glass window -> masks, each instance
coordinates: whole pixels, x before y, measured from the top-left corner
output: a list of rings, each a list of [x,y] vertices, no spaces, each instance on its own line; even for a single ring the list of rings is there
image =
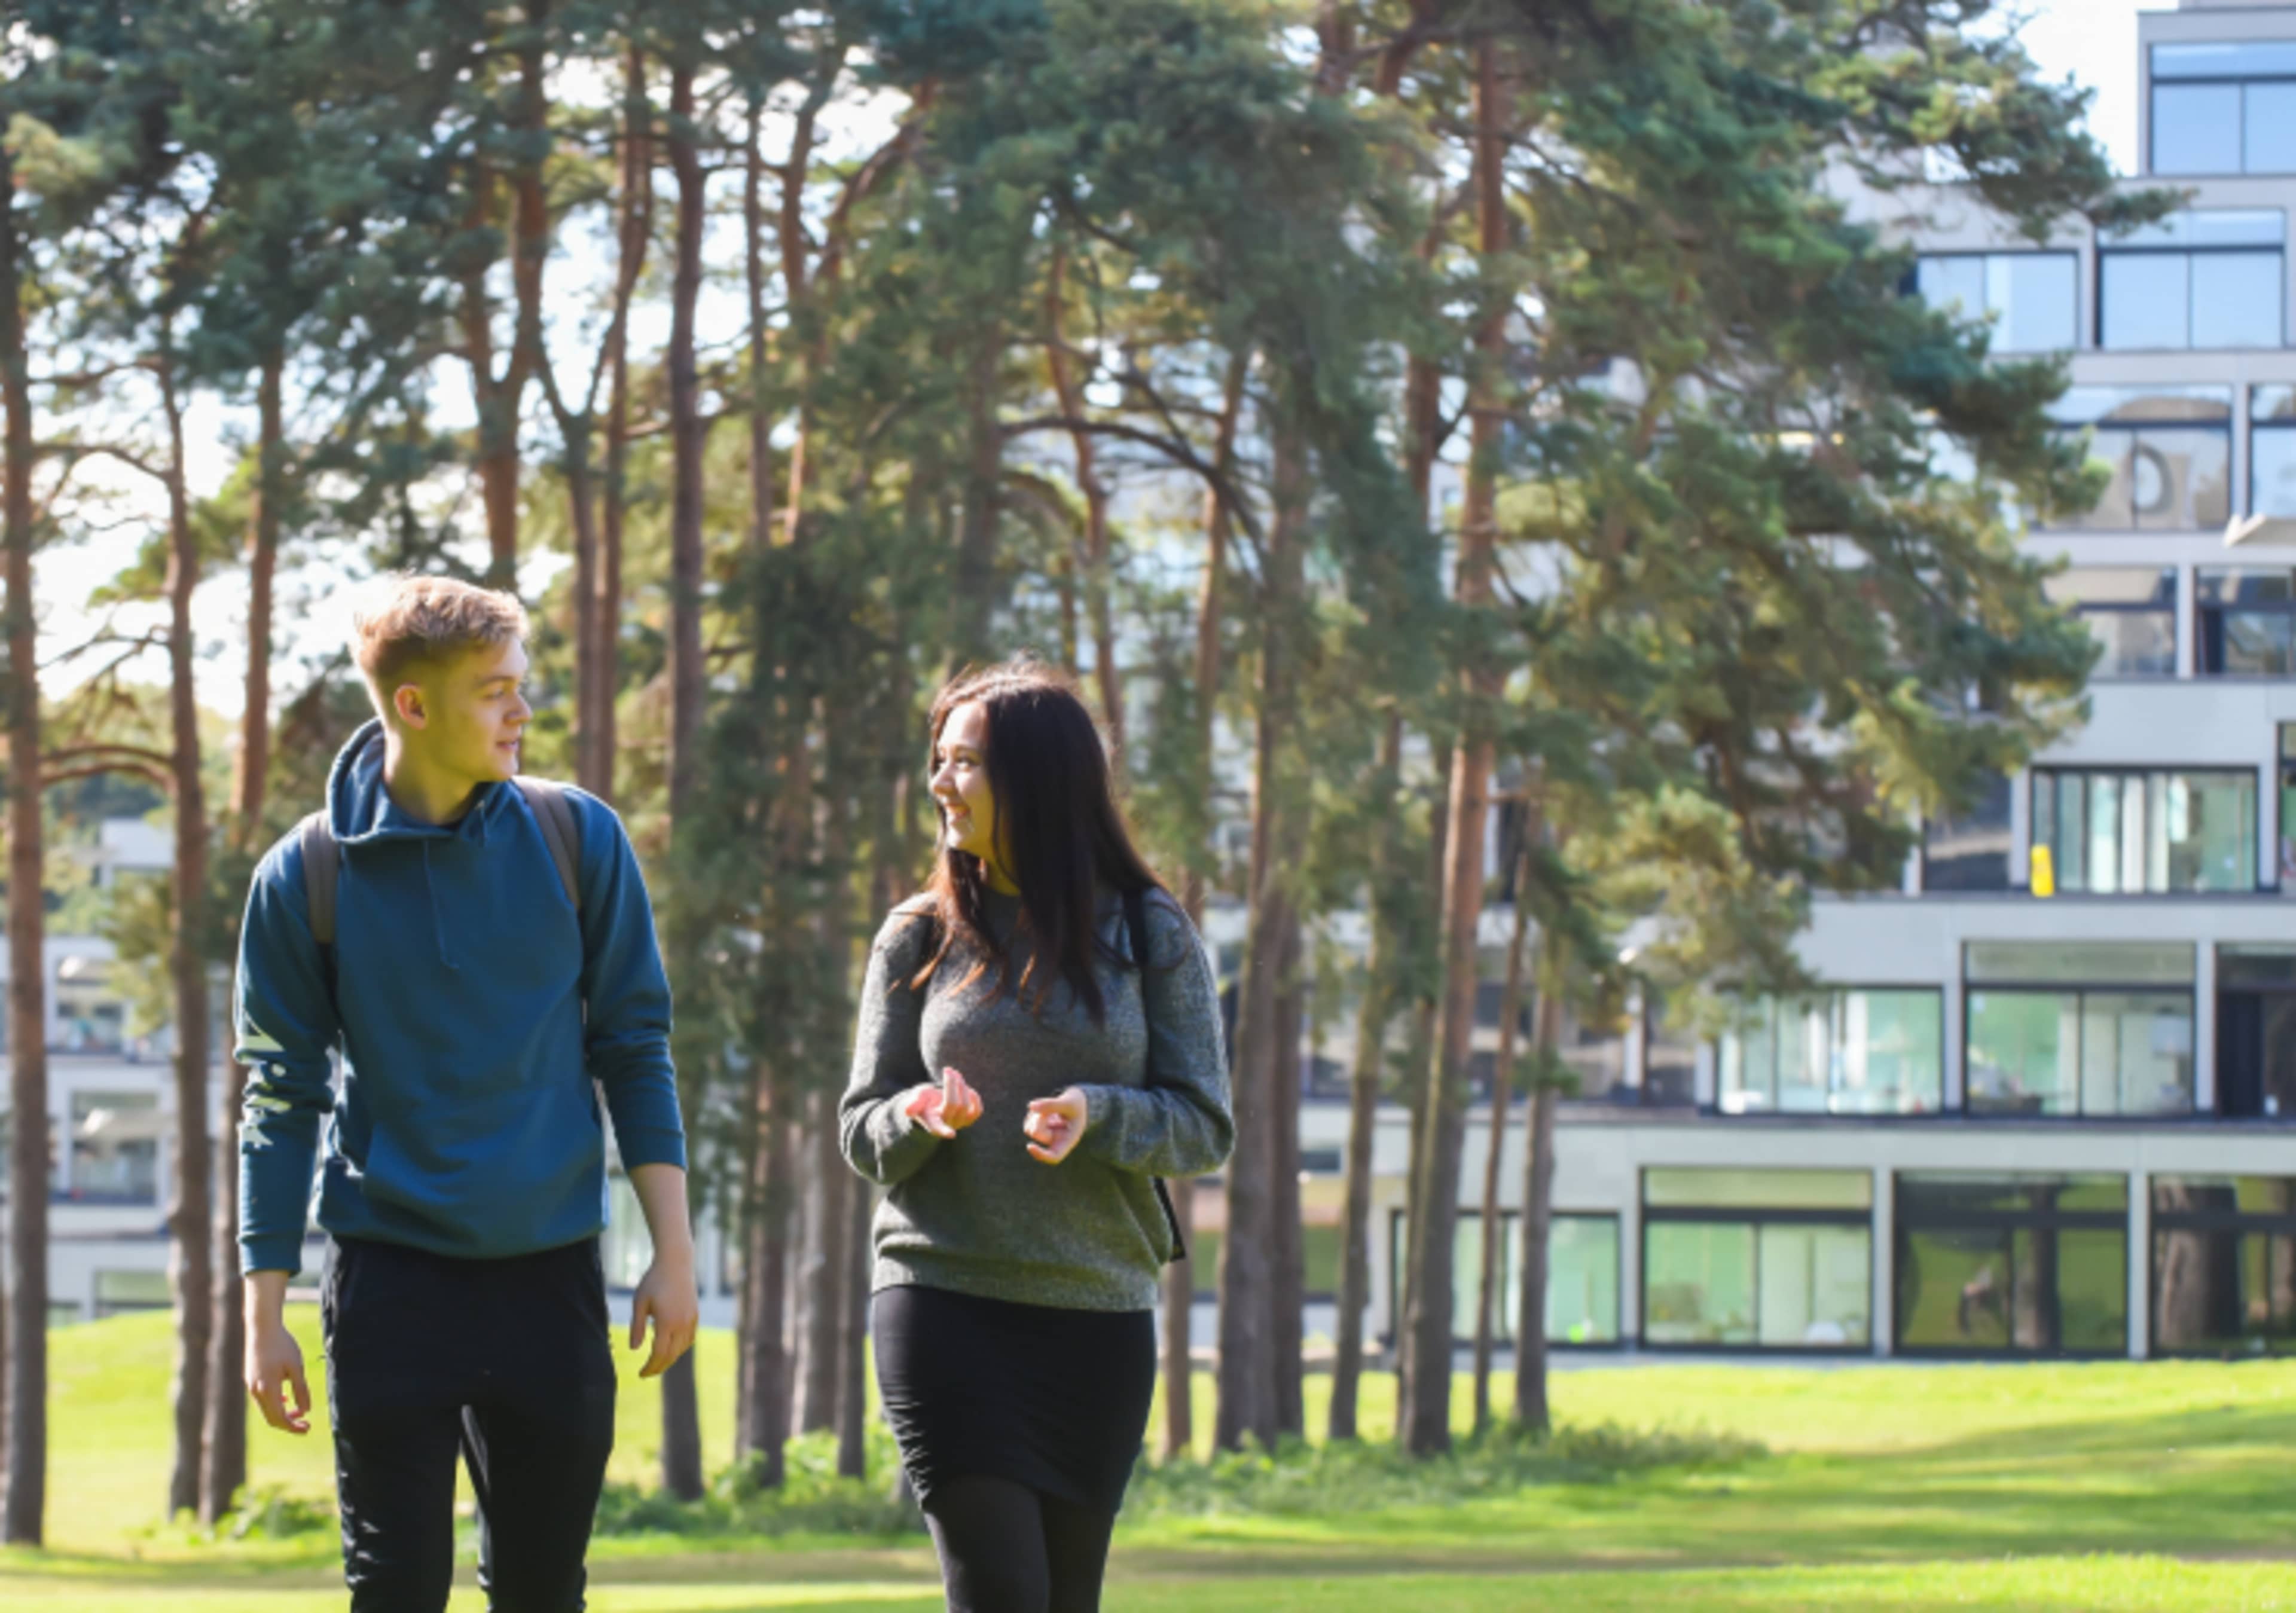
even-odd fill
[[[2131,233],[2120,245],[2099,252],[2100,343],[2108,349],[2138,350],[2279,346],[2283,337],[2284,217],[2278,210],[2251,209],[2185,213]]]
[[[2196,575],[2195,667],[2203,675],[2285,677],[2296,674],[2296,574],[2284,569],[2208,569]]]
[[[2053,600],[2075,612],[2101,646],[2093,676],[2130,678],[2174,676],[2176,667],[2175,607],[2177,573],[2172,569],[2136,568],[2097,568],[2070,570],[2048,579],[2045,585]]]
[[[2120,1178],[1984,1179],[1910,1174],[1898,1178],[1896,1249],[1897,1330],[1901,1348],[2030,1354],[2120,1354],[2127,1347],[2125,1184]]]
[[[1546,1320],[1549,1343],[1602,1345],[1617,1343],[1619,1337],[1620,1229],[1618,1217],[1611,1215],[1555,1215],[1551,1224]],[[1513,1319],[1512,1312],[1507,1322],[1511,1336]]]
[[[2100,258],[2101,346],[2108,349],[2172,349],[2190,347],[2190,258],[2185,254],[2102,252]]]
[[[1661,997],[1653,992],[1645,1003],[1644,1061],[1643,1099],[1646,1105],[1686,1106],[1695,1104],[1696,1041],[1673,1028]]]
[[[2103,490],[2091,510],[2053,524],[2093,531],[2218,529],[2229,520],[2232,397],[2229,388],[2195,386],[2148,389],[2076,386],[2068,389],[2052,408],[2052,417],[2067,434],[2084,432],[2090,463],[2103,475]]]
[[[2153,1219],[2152,1286],[2153,1348],[2160,1354],[2259,1355],[2296,1353],[2296,1181],[2276,1177],[2154,1176],[2151,1183]]]
[[[2296,387],[2276,385],[2254,387],[2251,393],[2251,511],[2257,515],[2296,518]]]
[[[1972,989],[1967,995],[1966,1102],[1971,1112],[1993,1115],[2090,1116],[2184,1114],[2193,1108],[2193,1002],[2191,993]]]
[[[158,1203],[158,1152],[162,1125],[156,1093],[77,1091],[71,1097],[71,1154],[70,1197],[75,1200],[127,1205],[147,1205]]]
[[[1917,289],[1925,301],[1939,308],[1957,308],[1969,318],[1991,318],[1993,349],[2007,353],[2068,349],[2077,344],[2078,256],[2072,252],[2022,252],[1923,256],[1917,266]]]
[[[1770,1224],[1759,1229],[1757,1342],[1780,1347],[1856,1347],[1869,1342],[1871,1307],[1871,1233],[1866,1227]]]
[[[2118,774],[2039,769],[2033,772],[2032,844],[2048,849],[2056,891],[2097,894],[2156,894],[2193,891],[2251,891],[2256,887],[2256,780],[2249,772],[2164,772]]]
[[[2109,942],[1967,942],[1964,951],[1964,975],[1972,982],[2002,983],[2094,982],[2119,985],[2191,985],[2194,978],[2194,948],[2187,943]]]
[[[1864,1212],[1872,1204],[1872,1179],[1869,1172],[1793,1169],[1647,1168],[1643,1175],[1644,1205],[1654,1208],[1712,1208],[1829,1209]]]
[[[1549,1344],[1595,1346],[1619,1342],[1620,1218],[1612,1214],[1557,1212],[1550,1221],[1546,1302],[1547,1336]],[[1480,1213],[1462,1211],[1455,1225],[1454,1338],[1464,1342],[1473,1338],[1480,1284],[1482,1231]],[[1520,1311],[1521,1247],[1520,1213],[1507,1209],[1500,1215],[1500,1240],[1492,1319],[1495,1339],[1512,1343]],[[1402,1293],[1402,1263],[1408,1239],[1408,1217],[1398,1211],[1391,1217],[1390,1256],[1395,1293]],[[1198,1261],[1205,1261],[1206,1250],[1195,1249]]]
[[[2242,172],[2242,92],[2239,84],[2156,85],[2152,90],[2152,168],[2156,175],[2223,175]]]
[[[1757,1341],[1755,1310],[1757,1226],[1751,1223],[1653,1223],[1645,1227],[1644,1332],[1649,1343],[1742,1347]]]
[[[2287,172],[2296,168],[2296,84],[2287,81],[2296,71],[2289,42],[2260,42],[2253,44],[2161,45],[2153,50],[2152,172],[2158,175],[2184,175]]]
[[[2296,41],[2259,41],[2255,42],[2214,42],[2156,45],[2152,51],[2152,70],[2154,78],[2241,78],[2249,77],[2296,76]]]
[[[2191,347],[2201,349],[2281,346],[2284,332],[2283,257],[2279,251],[2228,251],[2194,254],[2191,260]]]
[[[1908,1114],[1934,1112],[1941,1103],[1940,992],[1918,989],[1850,989],[1796,999],[1759,998],[1749,1003],[1741,1023],[1725,1031],[1718,1048],[1718,1106],[1726,1112],[1796,1111],[1847,1114]]]
[[[2006,890],[2010,888],[2012,790],[2006,774],[1994,774],[1987,778],[1965,811],[1939,814],[1924,821],[1922,885],[1924,890]]]

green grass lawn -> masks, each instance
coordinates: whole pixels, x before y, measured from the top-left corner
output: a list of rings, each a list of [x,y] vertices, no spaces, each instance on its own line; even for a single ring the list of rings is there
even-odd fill
[[[1121,1528],[1108,1606],[1151,1613],[1519,1609],[2296,1609],[2296,1362],[2017,1366],[1592,1366],[1557,1374],[1554,1403],[1565,1423],[1703,1430],[1758,1439],[1770,1454],[1718,1467],[1630,1473],[1607,1482],[1546,1484],[1442,1502],[1335,1513],[1314,1504],[1129,1519]],[[294,1613],[340,1606],[331,1538],[322,1533],[211,1544],[158,1519],[167,1463],[167,1320],[152,1314],[55,1332],[48,1553],[0,1555],[0,1607],[95,1612],[185,1608]],[[815,1535],[708,1546],[658,1535],[602,1538],[594,1555],[598,1613],[718,1613],[783,1608],[927,1609],[939,1605],[923,1542],[861,1543]],[[307,1440],[251,1430],[253,1486],[324,1502],[332,1472],[323,1422]],[[631,1381],[623,1397],[616,1476],[649,1482],[656,1448],[657,1391]],[[731,1340],[711,1333],[702,1340],[700,1380],[706,1441],[731,1422]],[[1380,1438],[1392,1424],[1392,1380],[1366,1383],[1365,1432]],[[1320,1424],[1323,1380],[1311,1380],[1311,1424]],[[1210,1422],[1209,1384],[1199,1384],[1201,1425]]]

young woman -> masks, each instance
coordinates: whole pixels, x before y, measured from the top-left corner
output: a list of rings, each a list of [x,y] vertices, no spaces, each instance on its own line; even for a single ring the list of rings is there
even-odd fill
[[[852,1074],[840,1107],[842,1148],[856,1170],[890,1190],[874,1219],[872,1328],[882,1398],[939,1551],[951,1613],[1087,1613],[1097,1609],[1110,1534],[1144,1434],[1155,1376],[1157,1285],[1176,1239],[1157,1177],[1203,1175],[1226,1160],[1234,1137],[1215,986],[1193,929],[1131,846],[1092,717],[1073,691],[1041,668],[1022,661],[959,679],[941,692],[931,713],[931,790],[943,823],[938,864],[925,893],[895,908],[874,943],[862,1002]],[[1128,907],[1144,930],[1145,963],[1134,954]]]

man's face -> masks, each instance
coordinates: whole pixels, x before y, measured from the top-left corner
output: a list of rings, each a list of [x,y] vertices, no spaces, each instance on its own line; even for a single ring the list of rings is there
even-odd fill
[[[442,774],[473,784],[510,780],[519,771],[522,731],[533,712],[522,692],[529,659],[522,645],[513,641],[499,647],[483,646],[439,667],[425,669],[417,681],[400,686],[395,699],[406,745]]]

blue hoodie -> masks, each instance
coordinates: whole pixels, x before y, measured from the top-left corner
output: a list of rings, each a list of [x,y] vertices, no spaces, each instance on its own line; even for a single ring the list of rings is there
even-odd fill
[[[248,903],[238,969],[235,1057],[250,1069],[240,1140],[242,1269],[299,1271],[321,1121],[328,1121],[317,1215],[324,1230],[463,1257],[504,1257],[564,1245],[600,1232],[605,1223],[604,1142],[596,1093],[603,1093],[625,1166],[686,1162],[669,1050],[670,1000],[643,877],[618,815],[592,795],[567,791],[581,831],[578,916],[525,798],[511,784],[485,785],[458,823],[428,825],[402,812],[382,786],[382,724],[371,720],[347,744],[331,770],[326,811],[341,851],[332,982],[310,929],[299,836],[291,832],[258,865]],[[328,1053],[340,1041],[346,1055],[340,1093],[332,1090]]]

